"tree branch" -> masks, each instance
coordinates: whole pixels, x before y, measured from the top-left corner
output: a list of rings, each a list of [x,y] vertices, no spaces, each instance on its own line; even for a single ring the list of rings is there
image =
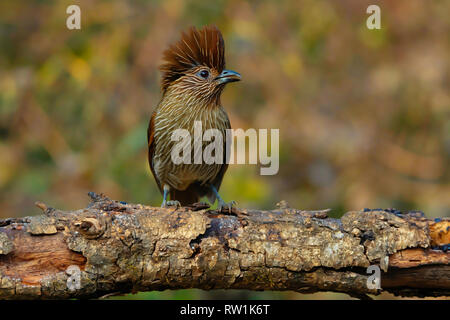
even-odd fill
[[[230,214],[221,213],[200,205],[189,207],[167,209],[120,202],[90,193],[93,200],[87,208],[69,212],[48,208],[45,204],[36,203],[45,213],[39,216],[0,220],[0,298],[6,299],[93,298],[116,292],[124,293],[141,291],[188,288],[217,289],[286,290],[308,293],[322,291],[344,292],[357,297],[363,298],[386,291],[401,295],[433,296],[450,295],[450,254],[447,250],[450,239],[450,218],[427,220],[421,212],[402,212],[392,209],[378,209],[347,212],[340,220],[327,217],[327,211],[304,211],[290,208],[282,201],[274,211],[235,210]],[[367,285],[369,274],[365,271],[369,265],[379,265],[381,269],[381,290],[369,289]]]

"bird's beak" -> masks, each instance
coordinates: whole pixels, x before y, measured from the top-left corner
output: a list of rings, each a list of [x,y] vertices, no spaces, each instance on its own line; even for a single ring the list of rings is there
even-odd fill
[[[234,71],[230,70],[223,70],[221,74],[214,79],[220,83],[218,84],[224,84],[226,83],[240,81],[241,79],[241,75],[238,73]]]

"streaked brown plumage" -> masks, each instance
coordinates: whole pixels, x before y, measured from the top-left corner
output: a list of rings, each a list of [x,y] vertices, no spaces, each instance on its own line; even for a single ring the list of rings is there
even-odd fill
[[[212,204],[218,196],[220,208],[225,204],[217,193],[227,167],[225,156],[225,130],[231,128],[228,117],[220,101],[220,96],[226,83],[240,81],[240,75],[232,70],[225,70],[224,42],[220,32],[215,26],[206,26],[199,30],[193,27],[182,33],[181,39],[167,49],[164,53],[165,63],[160,66],[162,74],[162,98],[151,116],[148,131],[148,156],[150,167],[160,190],[164,196],[163,205],[178,203],[185,205],[198,202],[199,198],[206,195]],[[191,156],[194,157],[194,144],[193,139],[194,121],[201,121],[203,133],[206,129],[215,128],[222,131],[224,160],[222,164],[193,164],[173,164],[171,157],[171,151],[175,143],[171,141],[171,136],[175,129],[187,129],[191,135]],[[167,202],[167,194],[170,193],[171,202]],[[203,147],[208,143],[203,142]]]

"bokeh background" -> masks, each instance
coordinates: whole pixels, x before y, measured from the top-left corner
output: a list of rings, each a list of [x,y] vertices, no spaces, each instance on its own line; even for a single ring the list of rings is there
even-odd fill
[[[230,167],[221,190],[224,199],[237,201],[240,207],[269,209],[283,198],[296,208],[309,209],[333,208],[332,215],[338,217],[346,211],[367,207],[423,210],[429,217],[450,216],[450,76],[450,2],[422,0],[372,1],[240,1],[195,1],[173,0],[156,1],[40,0],[0,1],[0,218],[40,214],[34,203],[38,200],[62,209],[79,209],[88,203],[87,191],[102,192],[115,199],[159,206],[162,200],[147,164],[146,131],[151,111],[160,99],[160,76],[157,69],[165,46],[177,40],[181,31],[192,25],[216,24],[224,34],[228,67],[241,73],[244,81],[227,86],[222,98],[234,128],[280,128],[280,170],[276,176],[260,176],[258,165],[235,165]],[[130,295],[125,298],[346,298],[337,294],[300,295],[293,293],[181,290]],[[67,30],[66,7],[77,3],[81,8],[82,30]],[[368,30],[366,9],[372,3],[381,7],[382,30]]]

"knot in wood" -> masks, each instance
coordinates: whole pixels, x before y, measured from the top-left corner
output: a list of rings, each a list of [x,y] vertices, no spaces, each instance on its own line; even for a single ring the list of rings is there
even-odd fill
[[[79,221],[74,222],[74,225],[83,236],[88,239],[95,239],[101,236],[104,232],[106,228],[106,225],[104,221],[100,221],[100,220],[94,217],[86,217]]]

